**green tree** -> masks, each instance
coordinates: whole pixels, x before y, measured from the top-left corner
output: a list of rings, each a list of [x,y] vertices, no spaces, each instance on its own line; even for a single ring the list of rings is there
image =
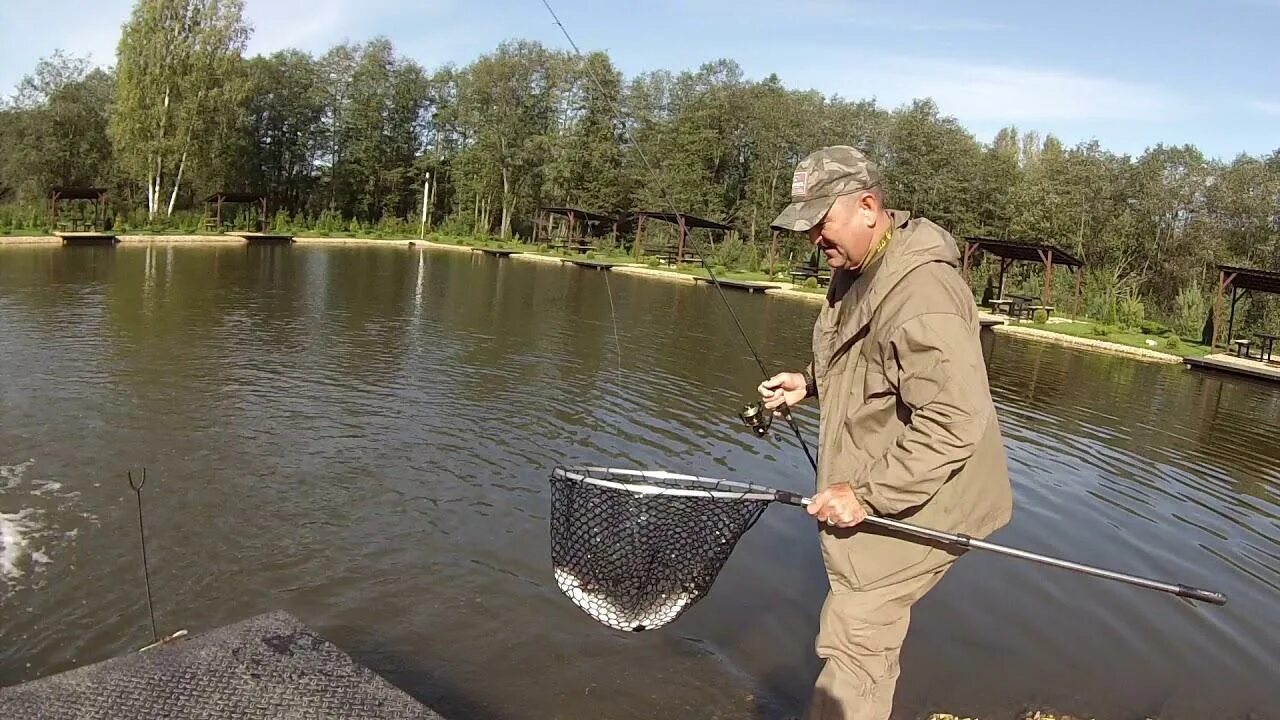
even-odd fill
[[[237,64],[250,32],[242,16],[243,0],[139,0],[122,31],[117,54],[115,104],[108,127],[117,158],[131,175],[145,179],[147,212],[153,219],[164,205],[165,215],[171,214],[188,164],[210,158],[209,132],[226,113],[235,113],[246,89]]]
[[[113,85],[112,75],[100,69],[91,69],[88,61],[59,52],[40,61],[33,72],[23,79],[12,101],[0,111],[0,185],[8,185],[19,200],[28,201],[43,198],[51,185],[100,185],[112,180],[112,155],[106,132]]]
[[[534,191],[541,187],[546,158],[552,143],[558,95],[567,73],[564,55],[548,50],[538,43],[521,41],[501,44],[494,53],[483,56],[463,71],[459,84],[459,123],[468,127],[468,143],[459,160],[460,183],[477,203],[489,208],[495,196],[500,204],[499,236],[510,237],[517,208],[531,210]],[[490,209],[482,213],[487,229]]]

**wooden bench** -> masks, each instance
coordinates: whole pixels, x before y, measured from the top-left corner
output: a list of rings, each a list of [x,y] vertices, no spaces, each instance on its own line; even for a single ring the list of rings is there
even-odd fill
[[[1051,317],[1055,309],[1055,306],[1035,305],[1028,305],[1029,315],[1027,316],[1033,318],[1037,311],[1044,310],[1046,314],[1046,318]]]
[[[595,249],[595,246],[589,243],[579,242],[555,242],[547,246],[554,249],[575,250],[580,254],[584,254],[589,251]]]
[[[679,254],[679,250],[678,246],[674,245],[655,250],[652,254],[659,258],[660,263],[671,266],[676,265]],[[700,263],[702,259],[700,255],[686,247],[681,260],[685,263],[691,263],[696,264]]]
[[[798,285],[810,278],[815,278],[820,287],[825,287],[829,284],[831,277],[830,272],[825,272],[811,266],[801,266],[793,269],[788,273],[792,279],[792,285]]]

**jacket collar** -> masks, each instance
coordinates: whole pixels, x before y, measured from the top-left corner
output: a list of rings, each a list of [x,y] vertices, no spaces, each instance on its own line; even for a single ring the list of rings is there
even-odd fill
[[[843,344],[864,326],[889,290],[897,281],[891,281],[892,276],[898,275],[897,269],[909,236],[910,213],[906,211],[889,210],[893,235],[883,253],[868,266],[857,271],[840,269],[835,272],[829,286],[827,298],[828,309],[822,314],[831,320],[839,331],[838,345]]]

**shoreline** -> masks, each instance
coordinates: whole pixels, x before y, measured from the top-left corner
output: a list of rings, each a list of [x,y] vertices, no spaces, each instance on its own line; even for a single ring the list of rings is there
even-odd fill
[[[1126,357],[1140,361],[1164,364],[1182,364],[1184,357],[1150,349],[1134,347],[1104,340],[1074,336],[1021,325],[1011,325],[1003,321],[991,327],[993,332],[1095,352]],[[372,245],[428,248],[472,253],[481,247],[470,245],[444,243],[427,239],[336,238],[306,236],[296,236],[293,243],[308,245]],[[182,244],[207,245],[245,244],[245,240],[239,237],[223,235],[124,235],[117,236],[121,244]],[[697,284],[700,278],[694,275],[674,272],[636,263],[622,263],[612,267],[612,272],[678,283]],[[763,289],[765,295],[802,301],[818,305],[825,301],[825,294],[782,286]],[[60,244],[62,239],[52,235],[42,236],[0,236],[0,247],[8,246]],[[526,251],[516,251],[510,259],[566,265],[565,258]]]
[[[992,331],[999,333],[1114,355],[1120,355],[1141,361],[1164,364],[1180,364],[1184,362],[1184,357],[1149,349],[1134,347],[1106,341],[1080,337],[1024,326],[1001,324],[991,327]]]

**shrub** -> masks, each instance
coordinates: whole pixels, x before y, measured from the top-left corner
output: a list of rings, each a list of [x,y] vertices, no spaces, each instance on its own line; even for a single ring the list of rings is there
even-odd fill
[[[651,257],[646,261],[648,266],[653,267],[659,267],[661,263],[659,258],[655,257]]]
[[[819,286],[817,278],[813,277],[809,277],[804,281],[803,286],[809,289],[817,289]]]
[[[1119,298],[1116,308],[1117,320],[1122,327],[1129,328],[1139,327],[1144,320],[1145,309],[1143,304],[1133,292],[1129,292]]]
[[[1160,323],[1153,321],[1144,321],[1139,324],[1139,328],[1142,334],[1147,335],[1165,335],[1170,332],[1170,328]]]
[[[1046,324],[1049,317],[1047,311],[1042,308],[1035,310],[1033,317],[1033,321],[1038,324]]]
[[[1165,341],[1164,346],[1168,349],[1178,349],[1182,345],[1181,340],[1177,334],[1169,334]]]
[[[333,210],[325,209],[317,219],[313,227],[317,235],[324,237],[328,236],[334,232],[345,229],[340,214]]]
[[[1099,337],[1107,337],[1111,332],[1111,328],[1104,324],[1095,324],[1091,330],[1092,334]]]
[[[748,242],[746,246],[743,260],[746,270],[750,272],[761,272],[761,259],[759,250],[754,242]]]
[[[1176,300],[1176,306],[1175,325],[1178,332],[1185,335],[1199,337],[1204,322],[1207,314],[1207,303],[1197,283],[1179,290]]]

